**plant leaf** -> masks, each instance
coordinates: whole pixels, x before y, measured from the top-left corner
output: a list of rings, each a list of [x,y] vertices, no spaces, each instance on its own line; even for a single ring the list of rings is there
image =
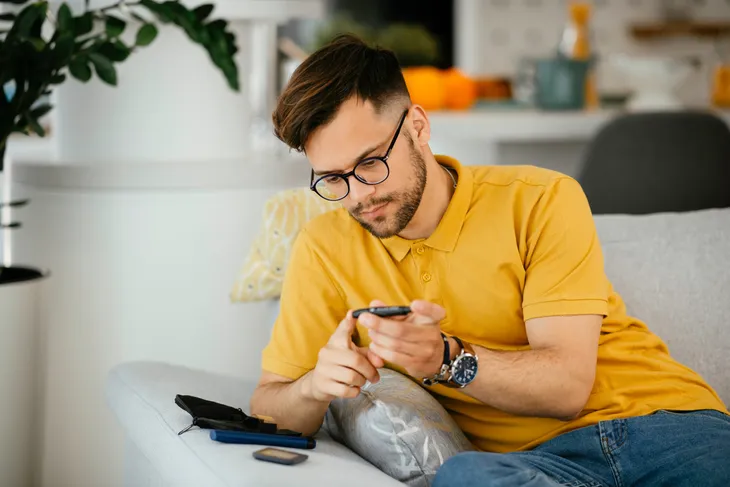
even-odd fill
[[[99,48],[98,52],[105,57],[114,62],[122,62],[126,60],[131,53],[131,49],[117,39],[113,41],[108,41],[103,43]]]
[[[41,104],[31,110],[30,114],[34,119],[38,119],[42,117],[48,113],[52,110],[53,106],[49,104]]]
[[[194,9],[193,12],[198,20],[201,22],[208,18],[214,9],[214,5],[210,4],[203,4]]]
[[[57,68],[61,68],[67,64],[74,52],[75,45],[74,36],[70,33],[63,33],[56,42],[53,52],[53,56],[54,64]]]
[[[28,123],[28,127],[35,133],[41,137],[44,137],[46,133],[45,130],[36,119],[32,117],[30,113],[26,113],[25,117]]]
[[[197,21],[195,14],[180,3],[172,0],[168,0],[163,4],[170,10],[172,22],[183,28],[189,38],[195,42],[200,42],[200,38],[198,34],[200,28],[196,28],[201,23]]]
[[[32,38],[27,41],[35,48],[36,52],[40,52],[44,50],[46,46],[46,42],[39,38]]]
[[[95,69],[97,76],[104,82],[112,86],[117,86],[117,73],[115,67],[109,59],[98,53],[90,53],[88,57]]]
[[[91,67],[89,65],[86,56],[77,56],[72,58],[69,64],[69,70],[72,76],[78,80],[82,82],[87,82],[91,79],[92,75]]]
[[[59,9],[57,17],[59,31],[64,32],[69,31],[73,31],[74,27],[74,20],[73,15],[70,9],[66,3],[63,3]]]
[[[120,36],[124,32],[126,25],[125,21],[116,17],[107,14],[106,19],[106,33],[109,38],[115,38]]]
[[[238,70],[234,61],[228,52],[230,48],[225,33],[221,30],[216,29],[211,31],[211,37],[212,41],[210,45],[206,46],[210,57],[214,64],[221,69],[230,87],[235,91],[239,91],[240,87],[238,75]]]
[[[57,74],[52,77],[51,76],[50,82],[51,84],[55,84],[57,85],[63,83],[66,79],[67,78],[65,74]]]
[[[136,46],[147,46],[153,42],[158,35],[158,31],[157,27],[153,24],[148,23],[142,26],[137,33],[136,38]]]
[[[92,31],[93,27],[93,15],[90,11],[82,15],[75,18],[74,27],[74,32],[77,37],[88,34]]]
[[[11,30],[10,35],[14,35],[21,38],[26,38],[32,36],[39,27],[38,22],[42,23],[46,15],[48,4],[44,2],[39,2],[26,7],[18,14]]]

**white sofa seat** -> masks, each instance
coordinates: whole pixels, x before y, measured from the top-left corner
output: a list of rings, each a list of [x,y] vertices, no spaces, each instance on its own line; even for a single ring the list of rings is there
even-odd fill
[[[209,430],[194,428],[181,435],[177,433],[191,423],[191,417],[174,403],[175,394],[193,395],[248,410],[249,401],[255,386],[253,382],[158,362],[132,362],[117,366],[110,372],[106,389],[107,401],[125,430],[128,440],[126,475],[126,485],[137,487],[150,486],[181,486],[214,487],[232,486],[251,487],[309,485],[320,487],[348,485],[348,487],[397,486],[402,484],[382,472],[353,452],[333,440],[323,431],[317,434],[317,447],[313,450],[301,450],[310,457],[305,463],[293,467],[283,466],[254,460],[252,452],[263,447],[255,445],[236,445],[219,443],[209,439]],[[140,476],[140,461],[155,469]]]
[[[247,409],[254,384],[245,380],[218,376],[177,366],[147,362],[121,364],[111,371],[107,384],[107,399],[126,432],[128,449],[126,453],[127,487],[174,487],[192,485],[204,487],[233,486],[365,486],[369,487],[402,485],[348,449],[320,433],[317,447],[303,465],[287,467],[256,461],[250,456],[257,446],[218,444],[210,440],[207,431],[193,430],[177,437],[178,432],[190,423],[190,416],[174,404],[175,394],[190,394]],[[684,213],[671,213],[639,216],[613,215],[597,216],[595,220],[604,253],[606,273],[626,303],[629,312],[644,320],[652,330],[665,340],[673,356],[702,375],[715,389],[726,404],[730,404],[730,360],[726,322],[729,314],[730,266],[730,208]],[[248,341],[248,353],[258,352],[259,342]]]

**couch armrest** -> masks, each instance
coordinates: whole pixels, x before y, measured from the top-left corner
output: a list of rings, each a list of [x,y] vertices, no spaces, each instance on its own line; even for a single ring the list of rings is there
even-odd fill
[[[213,442],[209,437],[209,431],[195,428],[181,435],[177,433],[190,424],[191,417],[174,403],[175,394],[190,394],[248,410],[250,398],[255,386],[252,382],[164,363],[148,362],[134,362],[118,365],[109,372],[106,385],[107,402],[123,427],[128,438],[149,461],[168,486],[268,486],[315,485],[321,487],[342,485],[342,478],[346,476],[348,486],[399,486],[403,485],[374,467],[363,459],[322,432],[317,435],[317,448],[306,452],[309,456],[309,460],[292,468],[253,460],[252,452],[262,447],[254,445],[232,445]]]

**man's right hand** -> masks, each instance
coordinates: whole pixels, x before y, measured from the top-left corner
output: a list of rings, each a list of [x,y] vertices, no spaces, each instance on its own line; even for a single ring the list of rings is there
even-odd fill
[[[308,391],[310,396],[314,399],[321,402],[329,402],[336,398],[353,398],[358,395],[362,386],[368,381],[375,384],[379,379],[377,368],[383,367],[384,361],[366,347],[360,348],[353,343],[352,337],[357,321],[352,316],[352,311],[349,311],[346,317],[342,320],[326,345],[319,352],[317,365],[310,375]]]

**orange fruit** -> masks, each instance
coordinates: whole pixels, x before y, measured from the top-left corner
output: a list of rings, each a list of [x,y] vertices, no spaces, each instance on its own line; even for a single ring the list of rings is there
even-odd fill
[[[465,110],[471,108],[477,100],[477,94],[478,86],[476,81],[465,74],[457,68],[452,68],[445,71],[443,74],[446,96],[445,97],[445,106],[450,109],[455,110]]]
[[[434,67],[425,66],[421,67],[407,67],[402,70],[405,81],[413,103],[420,105],[427,110],[438,110],[444,108],[446,93],[444,82],[444,78],[441,71]]]

